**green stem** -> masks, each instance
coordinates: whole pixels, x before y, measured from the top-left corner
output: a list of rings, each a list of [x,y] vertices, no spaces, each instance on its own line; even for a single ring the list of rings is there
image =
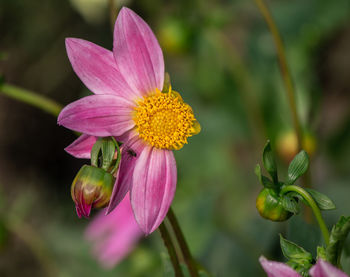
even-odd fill
[[[117,170],[119,167],[119,166],[121,159],[121,153],[120,148],[118,143],[113,136],[112,138],[115,144],[117,152],[117,159],[114,167],[112,171],[111,170],[111,174],[114,174]]]
[[[300,123],[297,111],[297,108],[295,98],[295,93],[293,84],[291,76],[287,63],[286,56],[283,43],[277,27],[266,4],[265,4],[264,0],[255,0],[256,3],[268,26],[273,37],[274,43],[276,48],[282,76],[284,84],[286,89],[292,115],[293,123],[295,131],[297,136],[298,142],[298,147],[300,151],[302,147],[302,132]]]
[[[170,207],[168,212],[167,217],[171,225],[179,245],[183,255],[186,264],[190,273],[190,277],[199,277],[199,276],[196,264],[192,256],[182,231],[175,215],[171,207]]]
[[[52,100],[45,97],[34,92],[5,83],[6,84],[0,85],[0,94],[3,94],[9,97],[31,105],[41,109],[42,110],[56,117],[57,117],[63,107],[59,104]]]
[[[281,194],[285,194],[289,192],[295,192],[302,196],[304,199],[310,206],[313,212],[318,223],[323,236],[325,242],[328,247],[329,241],[329,232],[325,223],[322,217],[320,210],[317,205],[316,203],[309,193],[302,188],[298,186],[294,185],[290,185],[282,188],[281,193]]]
[[[170,259],[174,269],[175,275],[177,277],[184,277],[183,273],[181,269],[180,265],[176,252],[175,247],[171,239],[170,235],[164,222],[159,226],[159,230],[164,243],[168,251]]]

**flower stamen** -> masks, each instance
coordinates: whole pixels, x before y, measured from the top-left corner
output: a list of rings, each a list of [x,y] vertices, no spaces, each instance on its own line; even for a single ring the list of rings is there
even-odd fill
[[[187,138],[200,132],[200,126],[195,118],[192,109],[188,104],[184,103],[179,93],[172,91],[170,86],[168,93],[163,93],[158,90],[154,94],[145,97],[140,101],[135,109],[135,113],[134,120],[140,137],[153,146],[160,149],[178,150],[188,143]]]

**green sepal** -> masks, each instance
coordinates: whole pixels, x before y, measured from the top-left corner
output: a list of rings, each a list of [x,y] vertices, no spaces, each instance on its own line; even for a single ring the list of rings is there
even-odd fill
[[[345,241],[349,233],[350,229],[350,216],[346,217],[342,216],[338,222],[333,227],[330,236],[329,240],[329,244],[326,249],[326,260],[339,268],[341,255]]]
[[[308,168],[309,164],[309,158],[307,153],[303,150],[296,155],[290,163],[288,169],[288,179],[286,183],[288,185],[294,184],[296,180],[306,172]]]
[[[309,276],[308,273],[309,269],[312,267],[312,263],[313,259],[311,254],[301,247],[294,243],[286,239],[285,240],[281,234],[280,237],[280,243],[283,254],[288,260],[287,264],[300,274],[305,277]]]
[[[291,213],[285,209],[284,208],[281,203],[281,198],[278,194],[275,189],[265,188],[263,188],[260,192],[256,200],[256,207],[260,215],[264,218],[268,219],[272,221],[284,221],[289,219],[292,215],[292,213]]]
[[[71,188],[71,194],[72,198],[75,203],[79,203],[83,201],[88,205],[92,205],[94,209],[95,208],[102,208],[107,206],[109,202],[112,192],[115,181],[115,177],[110,173],[101,168],[93,166],[87,165],[83,165],[77,174],[72,183]]]
[[[311,263],[313,258],[312,257],[311,253],[310,253],[301,247],[294,243],[286,239],[285,240],[281,234],[280,235],[280,244],[283,255],[289,260],[291,260],[298,263],[303,264]]]
[[[326,251],[324,247],[318,246],[317,249],[317,260],[320,259],[327,260]]]
[[[278,183],[277,166],[274,157],[271,147],[270,141],[268,140],[264,148],[263,153],[263,164],[266,170],[268,171],[272,178],[274,182],[274,183]]]
[[[118,145],[116,145],[117,143],[113,137],[106,137],[102,138],[99,138],[95,143],[92,148],[91,153],[91,165],[96,167],[100,167],[106,171],[110,171],[113,164],[115,152]]]
[[[258,178],[260,183],[266,188],[276,188],[275,184],[267,177],[263,175],[262,176],[261,168],[259,164],[257,164],[254,171]]]
[[[300,208],[299,204],[296,199],[288,195],[283,195],[282,198],[281,203],[285,210],[286,210],[295,214],[298,214],[300,212]]]
[[[93,146],[91,150],[90,156],[91,158],[91,165],[97,167],[99,167],[99,158],[102,145],[102,141],[99,139],[98,139]]]
[[[336,209],[336,207],[332,200],[327,196],[315,190],[307,188],[304,189],[310,194],[317,204],[320,209],[323,210],[331,210]]]
[[[303,277],[310,277],[309,272],[308,274],[310,267],[311,269],[312,265],[311,263],[308,263],[304,265],[291,260],[291,261],[286,262],[287,265],[291,267],[291,268],[297,272]]]
[[[101,146],[102,154],[102,168],[107,171],[108,171],[112,164],[116,148],[115,143],[111,138],[102,138],[102,148]]]

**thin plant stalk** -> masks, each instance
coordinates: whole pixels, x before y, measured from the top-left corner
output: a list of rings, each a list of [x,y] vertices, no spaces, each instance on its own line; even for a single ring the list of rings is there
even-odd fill
[[[164,243],[168,251],[171,262],[174,269],[175,275],[177,277],[184,277],[183,273],[180,266],[179,259],[178,259],[175,247],[171,238],[168,230],[164,222],[159,226],[159,230]]]
[[[177,219],[171,207],[170,206],[167,216],[168,220],[171,225],[179,245],[185,262],[188,268],[191,277],[199,277],[199,276],[195,260],[193,258],[186,241]]]
[[[264,1],[265,0],[255,0],[258,7],[268,26],[273,38],[276,49],[281,71],[282,78],[286,89],[288,100],[290,106],[294,128],[297,136],[298,144],[298,148],[300,152],[302,145],[302,133],[301,126],[298,115],[295,97],[295,91],[290,72],[287,63],[285,51],[281,36],[268,8]]]
[[[20,101],[36,107],[56,117],[57,117],[59,113],[63,107],[59,104],[52,100],[44,96],[38,94],[32,91],[28,90],[12,85],[6,83],[1,85],[0,86],[0,93],[9,97]]]
[[[324,239],[326,245],[328,246],[329,242],[329,232],[327,227],[322,217],[321,212],[316,203],[309,193],[302,188],[298,186],[294,185],[290,185],[285,187],[281,189],[281,194],[285,194],[289,192],[295,192],[302,196],[307,203],[308,203],[311,208],[318,223]]]

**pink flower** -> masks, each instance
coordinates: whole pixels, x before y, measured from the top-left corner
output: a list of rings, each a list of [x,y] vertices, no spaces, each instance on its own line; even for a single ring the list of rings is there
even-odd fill
[[[193,114],[191,107],[184,103],[179,93],[171,90],[165,93],[161,92],[164,80],[164,64],[163,55],[157,40],[148,25],[136,14],[128,8],[122,8],[115,23],[113,53],[90,42],[79,39],[71,38],[66,39],[67,53],[74,70],[83,82],[95,95],[85,97],[68,105],[63,109],[58,118],[58,124],[85,134],[65,149],[76,157],[87,158],[96,137],[113,136],[119,141],[123,142],[121,163],[109,205],[107,209],[109,214],[119,203],[130,190],[131,203],[135,218],[140,227],[145,234],[153,232],[163,220],[170,206],[174,196],[177,179],[176,163],[172,151],[182,148],[187,142],[187,138],[200,132],[200,127]]]
[[[313,277],[348,277],[348,275],[331,264],[321,259],[319,259],[315,265],[310,269],[309,274]]]
[[[300,275],[290,267],[284,263],[272,261],[267,260],[265,257],[262,256],[258,259],[261,264],[268,277],[301,277],[301,275]]]
[[[280,262],[270,261],[265,258],[266,257],[260,256],[259,260],[262,266],[269,277],[301,277],[301,275],[299,274],[286,264]],[[315,277],[348,277],[348,275],[329,263],[319,258],[317,262],[309,271],[310,276]]]
[[[133,250],[136,244],[143,235],[143,234],[135,220],[128,195],[126,196],[118,206],[117,208],[112,211],[108,216],[102,210],[90,224],[86,230],[85,237],[86,235],[87,240],[91,241],[93,245],[93,253],[105,268],[111,268],[118,263]]]

